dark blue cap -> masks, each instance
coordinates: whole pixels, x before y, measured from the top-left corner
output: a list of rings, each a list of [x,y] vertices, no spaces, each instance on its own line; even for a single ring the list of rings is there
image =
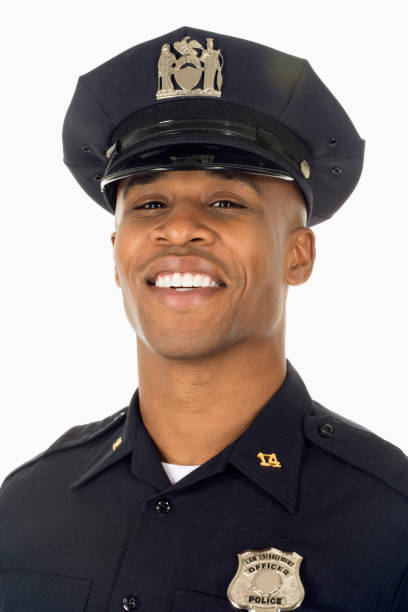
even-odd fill
[[[101,206],[114,214],[118,181],[131,174],[182,169],[230,169],[294,180],[303,195],[308,212],[307,225],[312,226],[330,218],[343,204],[356,186],[362,171],[365,142],[360,137],[343,108],[305,60],[250,41],[194,28],[185,27],[135,46],[80,77],[65,118],[63,130],[64,160],[81,187]]]

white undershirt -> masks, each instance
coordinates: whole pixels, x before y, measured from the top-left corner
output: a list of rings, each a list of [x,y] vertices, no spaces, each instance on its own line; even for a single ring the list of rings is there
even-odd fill
[[[186,465],[180,465],[161,462],[164,469],[168,477],[172,484],[180,480],[189,473],[200,466],[198,465],[192,465],[194,466]]]

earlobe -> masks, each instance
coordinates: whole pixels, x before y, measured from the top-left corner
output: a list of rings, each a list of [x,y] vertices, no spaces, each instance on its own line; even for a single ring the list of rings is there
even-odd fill
[[[120,282],[117,266],[115,262],[114,267],[115,282],[118,287],[121,287]],[[111,235],[111,242],[113,247],[115,246],[116,232],[113,232]],[[113,251],[113,256],[114,260],[115,260],[115,256]]]
[[[299,285],[307,281],[312,272],[316,254],[315,247],[315,236],[313,232],[310,228],[301,228],[295,231],[291,237],[288,253],[286,272],[286,282],[290,285]]]
[[[116,285],[120,288],[121,287],[120,282],[120,281],[116,264],[115,264],[114,268],[115,280]]]

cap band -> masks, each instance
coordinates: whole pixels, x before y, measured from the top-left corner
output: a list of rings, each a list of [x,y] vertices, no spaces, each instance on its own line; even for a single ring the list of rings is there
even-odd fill
[[[296,151],[296,149],[289,150],[283,146],[279,139],[272,133],[259,126],[241,122],[218,119],[206,119],[164,120],[155,124],[135,129],[114,143],[106,152],[106,156],[112,161],[119,155],[138,145],[156,139],[178,135],[198,133],[205,134],[241,138],[268,150],[274,150],[291,165],[297,167],[301,159],[304,148],[303,142]],[[107,169],[106,174],[110,171]]]

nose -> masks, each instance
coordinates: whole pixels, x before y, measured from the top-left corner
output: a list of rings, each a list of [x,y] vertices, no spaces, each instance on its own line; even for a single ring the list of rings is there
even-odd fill
[[[197,207],[189,200],[175,202],[155,227],[151,229],[151,240],[156,243],[170,243],[174,245],[181,246],[191,241],[199,241],[206,245],[210,245],[214,243],[215,239],[215,232],[204,219]]]

